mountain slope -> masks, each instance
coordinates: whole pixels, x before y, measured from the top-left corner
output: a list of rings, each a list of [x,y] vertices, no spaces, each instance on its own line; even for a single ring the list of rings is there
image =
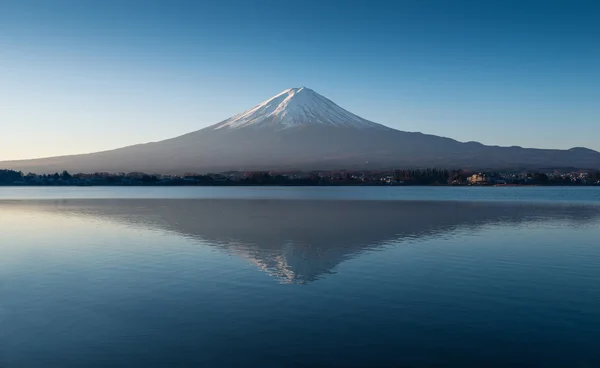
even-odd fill
[[[141,171],[153,173],[172,173],[240,170],[273,170],[288,169],[299,170],[409,168],[414,167],[479,168],[483,169],[561,167],[600,168],[600,153],[584,148],[566,150],[528,149],[517,147],[486,146],[475,142],[464,143],[438,136],[398,131],[356,116],[308,88],[293,88],[284,91],[249,110],[212,126],[178,137],[159,142],[137,145],[98,153],[31,160],[0,162],[0,167],[41,173],[67,170],[71,172],[120,172]]]

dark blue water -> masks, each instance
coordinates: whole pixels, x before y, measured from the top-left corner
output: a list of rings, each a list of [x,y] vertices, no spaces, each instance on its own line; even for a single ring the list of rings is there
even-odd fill
[[[84,199],[87,188],[63,192],[68,199],[26,200],[0,200],[0,367],[163,366],[250,366],[254,367],[313,366],[474,367],[489,366],[600,367],[600,205],[595,191],[549,192],[545,200],[537,187],[526,194],[509,192],[510,188],[473,189],[469,202],[454,197],[443,200],[363,200],[364,188],[357,188],[355,200],[345,200],[349,192],[342,190],[344,200],[328,200],[317,189],[318,198],[298,200],[266,199],[282,195],[276,190],[247,198],[234,190],[236,199],[209,198],[183,199],[186,195],[174,189],[166,199],[126,199],[118,189],[104,199]],[[282,189],[289,197],[294,188]],[[49,197],[34,191],[32,197]],[[434,187],[431,196],[441,196]],[[426,193],[426,187],[412,193]]]

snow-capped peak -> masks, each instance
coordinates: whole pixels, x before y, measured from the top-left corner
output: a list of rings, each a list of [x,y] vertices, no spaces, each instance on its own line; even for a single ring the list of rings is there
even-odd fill
[[[349,112],[328,99],[308,88],[302,87],[287,89],[251,109],[236,115],[214,126],[213,130],[226,129],[236,129],[246,127],[270,127],[278,129],[282,129],[308,125],[327,125],[343,127],[350,127],[362,129],[367,128],[383,128],[382,125],[371,122]]]

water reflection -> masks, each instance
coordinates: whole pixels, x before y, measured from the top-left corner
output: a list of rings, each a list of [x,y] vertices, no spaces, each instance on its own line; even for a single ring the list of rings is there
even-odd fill
[[[376,249],[391,243],[397,243],[427,237],[445,236],[458,232],[467,233],[482,226],[493,225],[514,226],[526,224],[535,226],[548,221],[568,222],[573,226],[583,226],[598,220],[600,213],[598,206],[568,205],[551,205],[451,202],[439,202],[406,201],[400,202],[366,201],[224,200],[72,200],[12,203],[66,216],[89,217],[144,228],[172,232],[219,248],[248,260],[284,283],[307,283],[333,272],[338,264],[365,251]]]
[[[451,366],[455,367],[498,366],[599,366],[597,339],[600,333],[598,247],[599,206],[439,202],[164,200],[72,200],[0,202],[0,367],[235,366]],[[301,288],[273,282],[310,283]],[[266,277],[244,258],[277,278]]]

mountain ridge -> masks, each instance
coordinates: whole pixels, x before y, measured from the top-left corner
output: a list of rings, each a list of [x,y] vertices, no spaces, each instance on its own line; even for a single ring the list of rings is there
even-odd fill
[[[287,89],[249,109],[218,123],[196,131],[161,141],[135,145],[102,152],[26,160],[0,162],[0,168],[43,173],[51,173],[64,170],[72,172],[139,172],[177,174],[187,172],[275,170],[306,170],[424,168],[429,167],[448,168],[497,169],[567,167],[586,169],[600,169],[600,152],[578,146],[568,150],[489,146],[476,142],[460,142],[450,138],[416,132],[404,132],[361,118],[308,88],[301,87]]]

